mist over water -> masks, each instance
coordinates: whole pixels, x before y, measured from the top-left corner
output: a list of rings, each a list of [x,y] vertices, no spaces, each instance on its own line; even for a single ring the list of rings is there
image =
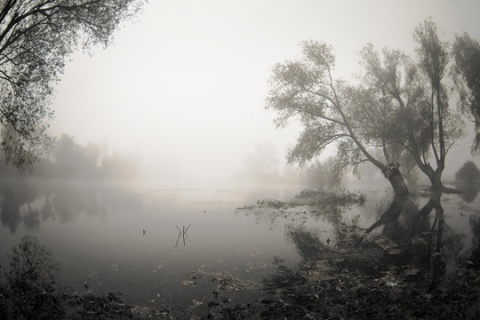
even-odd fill
[[[301,239],[309,234],[324,246],[338,250],[346,245],[346,235],[352,227],[366,230],[380,219],[394,198],[376,182],[357,184],[367,201],[362,206],[352,205],[344,207],[333,203],[326,206],[284,206],[280,208],[259,205],[260,201],[293,199],[302,189],[302,185],[268,185],[231,188],[172,187],[168,188],[154,187],[136,182],[117,182],[70,179],[29,179],[21,178],[3,183],[1,189],[1,222],[2,250],[0,254],[2,265],[8,262],[7,252],[26,234],[33,235],[49,248],[61,265],[60,282],[74,292],[99,294],[121,291],[129,303],[157,306],[166,299],[186,307],[209,294],[210,286],[192,283],[191,274],[204,275],[225,272],[237,278],[258,283],[275,273],[275,260],[281,259],[285,265],[293,267],[309,255]],[[468,255],[475,240],[468,222],[478,216],[480,201],[473,195],[466,203],[459,194],[442,196],[445,221],[452,235],[458,236],[457,255]],[[374,230],[375,235],[394,231],[391,235],[409,230],[416,213],[429,202],[427,195],[412,198],[410,207],[414,212],[406,211],[390,222]],[[435,215],[430,214],[423,231],[430,232]],[[454,263],[455,258],[451,255],[447,263]]]
[[[478,275],[480,260],[480,203],[478,182],[455,181],[455,173],[467,160],[478,161],[470,152],[473,135],[473,123],[467,123],[467,135],[450,150],[443,178],[452,193],[431,194],[428,181],[422,174],[407,183],[411,195],[397,198],[383,173],[371,164],[362,166],[358,177],[349,171],[336,176],[331,163],[332,148],[301,167],[287,164],[286,154],[294,146],[302,127],[294,120],[285,128],[276,128],[273,113],[263,109],[273,64],[299,56],[298,43],[310,39],[324,40],[336,48],[338,74],[349,82],[358,67],[358,51],[367,43],[413,51],[411,32],[420,21],[432,15],[448,38],[465,30],[480,39],[477,15],[478,2],[463,7],[451,1],[430,1],[414,10],[411,0],[395,9],[380,2],[326,4],[306,1],[287,3],[249,1],[240,3],[206,2],[150,1],[138,23],[120,30],[113,46],[90,56],[75,52],[62,77],[53,103],[57,116],[51,132],[58,138],[46,158],[30,172],[20,173],[9,165],[0,165],[0,262],[4,271],[11,263],[12,249],[30,235],[46,246],[60,266],[57,282],[71,296],[97,296],[120,291],[126,305],[139,306],[152,310],[178,309],[184,317],[217,314],[240,306],[278,317],[322,318],[308,311],[328,302],[339,319],[350,316],[337,310],[358,310],[378,300],[371,292],[388,297],[396,294],[425,300],[414,305],[443,305],[450,279],[462,271]],[[284,315],[281,308],[298,307],[299,303],[312,303]],[[476,290],[478,286],[461,286],[452,290]]]
[[[465,6],[448,1],[430,1],[422,7],[410,1],[391,4],[375,1],[351,4],[337,3],[326,4],[307,1],[287,3],[244,1],[235,4],[209,0],[205,3],[167,1],[163,2],[150,1],[135,24],[128,24],[116,33],[114,43],[106,50],[97,49],[90,55],[74,53],[59,84],[53,105],[56,115],[52,128],[53,133],[59,137],[64,133],[73,136],[80,145],[99,144],[110,152],[115,151],[133,156],[140,163],[141,177],[163,185],[212,184],[230,184],[235,175],[245,168],[245,159],[258,145],[271,144],[280,171],[285,166],[285,152],[294,145],[301,128],[293,121],[285,128],[277,129],[273,121],[275,114],[264,109],[273,65],[301,55],[299,43],[310,39],[324,41],[334,47],[337,58],[336,75],[349,81],[353,80],[359,69],[359,50],[369,42],[380,48],[398,48],[408,53],[414,51],[413,31],[422,20],[430,17],[439,24],[443,37],[449,40],[467,30],[474,38],[479,38],[477,19],[472,14],[478,11],[478,3],[470,1]],[[456,152],[447,168],[456,167],[471,157],[469,147],[471,140],[467,138],[465,146]],[[378,21],[363,18],[373,15]]]

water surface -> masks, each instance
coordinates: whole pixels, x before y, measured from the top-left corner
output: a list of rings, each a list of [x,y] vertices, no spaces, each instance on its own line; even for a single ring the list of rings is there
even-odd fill
[[[1,235],[0,260],[4,266],[8,260],[7,253],[27,234],[35,236],[50,249],[61,265],[60,283],[74,292],[99,294],[121,291],[128,303],[153,305],[167,301],[186,306],[210,294],[212,288],[192,282],[192,274],[226,272],[233,277],[261,285],[263,280],[273,275],[278,261],[292,267],[307,259],[320,259],[318,250],[324,248],[340,252],[349,246],[353,233],[362,234],[380,220],[395,198],[383,190],[363,190],[366,201],[363,206],[285,206],[281,208],[262,207],[255,204],[261,198],[287,200],[299,191],[299,187],[261,188],[255,190],[237,189],[208,189],[190,188],[164,189],[138,186],[56,181],[44,182],[10,181],[1,187]],[[478,239],[472,232],[474,222],[479,220],[480,202],[470,195],[465,200],[465,194],[443,195],[441,199],[442,217],[434,208],[424,216],[417,214],[430,202],[430,195],[424,194],[409,199],[395,218],[369,231],[368,236],[387,237],[396,243],[424,239],[429,234],[443,244],[441,254],[445,254],[447,270],[461,255],[468,255]],[[417,265],[419,252],[402,256],[412,260],[410,265]],[[441,240],[437,229],[440,224],[442,228]]]

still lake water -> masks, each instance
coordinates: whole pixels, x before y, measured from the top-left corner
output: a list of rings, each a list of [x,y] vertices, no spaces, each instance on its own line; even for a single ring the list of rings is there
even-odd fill
[[[274,261],[280,259],[293,266],[305,258],[292,235],[292,230],[313,230],[320,241],[332,248],[340,247],[342,239],[337,224],[366,229],[376,222],[392,201],[393,196],[374,187],[364,190],[366,201],[363,207],[353,206],[325,214],[320,208],[302,206],[280,209],[251,207],[260,199],[271,198],[286,200],[298,193],[299,187],[258,188],[254,190],[230,189],[166,189],[73,182],[37,182],[12,181],[3,183],[1,191],[0,261],[4,267],[8,262],[7,254],[27,234],[35,236],[52,251],[54,258],[61,263],[60,284],[80,293],[91,292],[98,294],[121,291],[127,303],[154,306],[166,300],[180,306],[187,306],[211,293],[208,286],[193,286],[189,274],[193,272],[213,273],[226,272],[234,277],[259,283],[274,272]],[[467,254],[477,239],[472,233],[471,220],[480,219],[480,200],[475,195],[455,194],[442,195],[441,202],[444,211],[445,235],[456,235],[455,251],[457,255]],[[416,197],[412,202],[416,212],[429,202],[429,195]],[[395,221],[396,230],[409,223],[409,215],[401,213]],[[434,228],[436,213],[432,212],[424,224],[424,232]],[[372,231],[378,233],[388,231],[386,224]],[[450,256],[448,263],[455,263],[456,256]]]

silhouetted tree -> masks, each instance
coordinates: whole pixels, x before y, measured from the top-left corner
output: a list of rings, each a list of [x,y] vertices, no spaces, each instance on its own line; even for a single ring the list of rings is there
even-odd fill
[[[414,31],[414,38],[418,45],[415,59],[411,58],[397,50],[383,49],[383,62],[371,44],[362,51],[363,64],[367,70],[363,79],[372,94],[380,105],[389,105],[390,109],[394,114],[394,122],[389,125],[388,137],[413,157],[418,167],[429,179],[435,192],[442,190],[442,175],[444,170],[447,153],[456,141],[464,135],[461,117],[449,103],[451,91],[449,74],[449,44],[440,40],[438,36],[437,25],[433,22],[427,19]]]
[[[55,319],[62,318],[63,312],[58,308],[60,300],[58,296],[51,294],[57,290],[56,277],[60,265],[54,260],[50,251],[43,245],[38,242],[37,238],[28,235],[23,237],[20,243],[13,248],[9,267],[5,275],[8,294],[8,298],[4,299],[6,312],[6,319]]]
[[[122,300],[119,293],[108,293],[98,296],[91,294],[70,294],[64,291],[63,287],[59,285],[56,277],[60,266],[54,259],[50,250],[45,246],[40,244],[36,237],[28,236],[22,238],[21,242],[13,248],[9,265],[7,271],[0,274],[0,318],[6,320],[14,320],[87,319],[137,319],[144,318],[134,313],[131,307],[126,305]]]
[[[110,154],[96,144],[81,145],[75,141],[74,137],[63,134],[55,143],[48,158],[38,163],[32,172],[31,177],[47,179],[60,179],[91,180],[100,181],[123,180],[133,180],[136,176],[138,164],[134,157],[127,154],[115,151]],[[15,172],[13,176],[18,177],[19,173]],[[2,166],[0,166],[0,172],[2,172]]]
[[[19,170],[29,168],[44,155],[46,147],[51,144],[52,140],[47,133],[48,121],[53,115],[49,105],[55,84],[63,71],[66,57],[77,48],[88,49],[97,44],[108,46],[113,33],[122,21],[132,17],[146,1],[142,0],[31,0],[27,1],[3,0],[0,5],[0,125],[2,129],[2,138],[1,149],[5,153],[7,161],[11,161]]]
[[[271,82],[271,87],[267,100],[267,107],[275,110],[279,114],[276,120],[277,126],[285,126],[290,118],[299,117],[304,129],[297,141],[296,146],[288,152],[288,163],[298,162],[302,165],[317,156],[328,146],[332,144],[336,144],[336,164],[340,167],[352,166],[355,170],[360,163],[369,161],[382,171],[391,184],[396,194],[404,194],[408,192],[398,168],[389,163],[390,156],[387,149],[383,148],[384,154],[379,158],[369,146],[377,142],[377,147],[386,146],[388,142],[377,138],[386,136],[382,133],[385,122],[382,117],[388,117],[390,113],[384,112],[378,116],[374,117],[381,126],[377,126],[369,119],[359,116],[358,110],[352,102],[354,97],[364,96],[359,90],[343,81],[334,79],[335,59],[332,48],[326,44],[313,41],[307,41],[302,44],[303,50],[303,56],[301,60],[287,62],[283,64],[278,64],[274,67]]]
[[[480,172],[479,170],[473,161],[468,161],[463,164],[463,166],[456,172],[455,177],[456,180],[465,181],[471,183],[479,178],[480,178]]]
[[[477,131],[472,150],[475,151],[479,151],[480,147],[480,41],[473,39],[465,32],[462,36],[456,36],[452,51],[455,61],[454,71],[455,81],[460,97],[460,106],[465,114],[469,114],[476,126]]]
[[[55,169],[51,172],[57,177],[63,179],[100,179],[101,175],[100,167],[99,163],[100,159],[100,149],[92,145],[85,147],[78,144],[73,137],[66,135],[62,135],[60,139],[56,142],[52,152],[53,162],[51,165]]]
[[[329,145],[335,145],[337,165],[356,167],[367,160],[380,169],[391,184],[396,194],[407,194],[408,190],[398,169],[401,154],[410,153],[421,171],[430,179],[433,189],[438,191],[443,188],[441,178],[444,169],[446,156],[453,143],[463,135],[461,117],[449,107],[449,89],[447,85],[448,45],[438,38],[436,25],[431,21],[425,21],[415,30],[414,38],[418,43],[416,58],[411,58],[397,50],[383,50],[383,61],[372,45],[367,45],[361,52],[362,65],[365,71],[361,85],[353,85],[334,77],[335,59],[332,48],[325,44],[313,41],[303,42],[303,59],[278,64],[274,67],[267,107],[278,112],[277,126],[285,126],[290,118],[298,117],[304,129],[293,149],[289,150],[288,157],[289,162],[305,163],[318,155]],[[433,156],[434,164],[430,164]]]

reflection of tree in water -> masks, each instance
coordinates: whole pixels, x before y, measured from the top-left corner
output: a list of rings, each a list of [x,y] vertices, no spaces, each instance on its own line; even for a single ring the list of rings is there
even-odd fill
[[[29,202],[27,205],[27,212],[23,214],[23,222],[26,227],[30,230],[37,228],[41,223],[40,216],[40,211],[38,210],[33,209],[31,204]]]
[[[49,199],[48,204],[52,211],[51,214],[58,217],[62,223],[68,222],[78,215],[85,214],[89,216],[104,215],[108,208],[102,198],[102,191],[98,185],[89,183],[85,184],[65,184],[58,188],[55,186],[48,190],[48,194],[45,196]]]
[[[140,199],[133,193],[125,189],[104,183],[80,182],[51,182],[34,183],[24,180],[15,180],[4,184],[0,189],[1,206],[0,218],[2,225],[8,227],[11,233],[15,233],[18,225],[22,223],[29,229],[37,228],[44,220],[58,218],[61,223],[69,222],[77,216],[83,214],[90,216],[104,215],[109,213],[136,208],[140,205]]]
[[[297,251],[304,261],[315,261],[323,258],[330,248],[320,240],[320,234],[314,230],[310,230],[303,226],[297,227],[291,226],[287,228],[287,238],[291,239],[295,246]]]
[[[468,203],[469,203],[473,202],[476,198],[480,190],[480,185],[475,183],[463,183],[456,186],[457,190],[461,191],[461,196],[464,201]]]
[[[15,233],[17,226],[23,219],[21,212],[22,205],[30,202],[35,199],[35,193],[29,190],[23,182],[9,181],[0,188],[1,196],[0,204],[1,210],[1,215],[0,219],[3,226],[7,226],[11,233]],[[29,226],[33,227],[35,225],[33,212],[32,212],[27,220]]]
[[[433,195],[425,205],[419,210],[414,200],[410,197],[395,197],[390,206],[372,226],[367,229],[368,234],[377,228],[383,226],[381,233],[384,243],[381,245],[395,253],[393,261],[407,262],[415,266],[428,282],[433,285],[439,281],[445,273],[447,261],[452,264],[463,244],[462,238],[458,235],[445,223],[443,207],[441,205],[440,195]]]
[[[297,317],[318,318],[324,317],[335,318],[383,318],[393,310],[402,311],[397,318],[436,318],[440,315],[446,319],[452,316],[469,317],[480,312],[477,302],[480,295],[477,287],[458,287],[458,283],[465,280],[460,272],[454,272],[447,282],[445,277],[447,263],[456,261],[463,239],[450,229],[444,219],[444,213],[439,196],[434,196],[419,210],[414,199],[407,197],[396,197],[382,215],[366,232],[357,232],[348,249],[344,244],[332,246],[322,242],[317,231],[308,229],[303,226],[289,228],[287,233],[302,259],[296,268],[290,268],[280,262],[276,273],[265,281],[265,287],[270,289],[273,298],[266,303],[268,312],[263,311],[264,318],[272,319],[286,314]],[[476,257],[479,253],[480,219],[471,218],[471,224],[477,235]],[[346,226],[334,226],[338,233],[342,233]],[[440,280],[444,280],[442,290],[437,290]],[[355,233],[351,232],[345,236],[351,237]]]

